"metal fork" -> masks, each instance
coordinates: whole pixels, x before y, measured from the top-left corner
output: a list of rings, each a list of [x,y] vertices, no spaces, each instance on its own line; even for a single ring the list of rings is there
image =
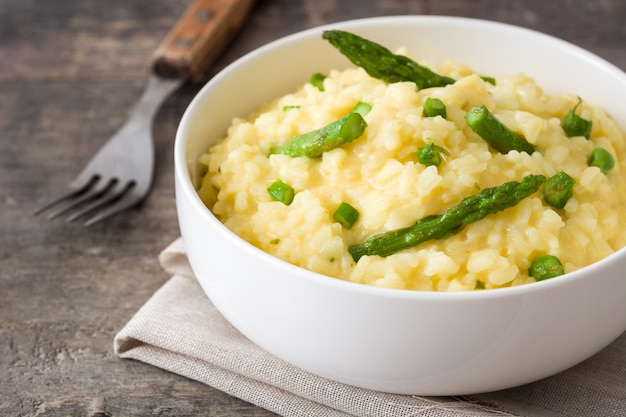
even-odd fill
[[[143,94],[127,121],[100,149],[90,160],[83,169],[61,192],[44,202],[33,211],[38,214],[63,202],[67,203],[49,214],[50,219],[72,211],[66,219],[68,223],[90,214],[84,225],[88,226],[112,216],[140,203],[149,194],[153,180],[155,153],[152,135],[152,124],[155,116],[162,104],[175,90],[188,81],[197,82],[243,23],[254,2],[250,0],[196,0],[190,6],[154,54],[151,74]]]
[[[52,197],[35,209],[34,213],[38,214],[66,200],[67,204],[49,213],[48,218],[54,218],[76,209],[66,220],[71,222],[92,212],[96,213],[86,221],[84,225],[91,225],[137,204],[147,196],[151,188],[154,169],[154,146],[151,130],[153,118],[166,98],[181,85],[182,79],[160,80],[155,76],[151,76],[142,97],[128,120],[100,149],[91,159],[77,176],[57,195]]]

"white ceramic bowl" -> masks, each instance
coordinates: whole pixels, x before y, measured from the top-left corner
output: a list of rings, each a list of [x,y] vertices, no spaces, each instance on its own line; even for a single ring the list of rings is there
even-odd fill
[[[246,115],[262,103],[292,91],[313,73],[352,65],[320,36],[324,29],[335,28],[351,31],[391,48],[404,46],[420,60],[437,63],[450,59],[468,64],[481,74],[515,75],[521,71],[536,79],[549,93],[569,92],[606,107],[626,129],[626,74],[602,59],[571,44],[540,33],[498,23],[461,18],[426,16],[404,16],[355,20],[307,30],[269,44],[241,58],[212,79],[193,100],[182,119],[176,138],[175,153],[176,197],[180,228],[194,273],[216,307],[239,331],[268,352],[305,370],[330,379],[365,388],[403,394],[434,395],[468,394],[508,388],[550,376],[578,363],[602,349],[626,330],[626,252],[622,250],[598,263],[568,275],[520,287],[464,293],[433,293],[375,288],[327,277],[290,265],[259,250],[233,234],[204,207],[192,184],[197,171],[197,156],[224,134],[233,117]]]

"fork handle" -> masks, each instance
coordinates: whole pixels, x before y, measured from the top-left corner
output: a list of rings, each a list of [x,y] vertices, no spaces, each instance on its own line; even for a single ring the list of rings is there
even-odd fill
[[[168,78],[187,78],[192,82],[198,81],[238,31],[252,8],[254,0],[194,0],[154,53],[152,60],[152,69],[157,75]]]

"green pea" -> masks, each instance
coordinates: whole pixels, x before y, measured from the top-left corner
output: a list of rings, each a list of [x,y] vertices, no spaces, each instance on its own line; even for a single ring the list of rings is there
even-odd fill
[[[542,193],[546,202],[551,206],[562,210],[573,193],[573,187],[575,184],[575,180],[565,172],[561,171],[548,179],[544,184],[542,188]]]
[[[593,166],[597,167],[605,174],[612,170],[615,164],[615,161],[613,157],[606,149],[600,147],[596,147],[591,153],[588,159],[589,166]]]
[[[533,260],[529,268],[528,273],[538,281],[543,280],[562,275],[564,274],[564,268],[560,260],[556,256],[550,255],[543,255]]]

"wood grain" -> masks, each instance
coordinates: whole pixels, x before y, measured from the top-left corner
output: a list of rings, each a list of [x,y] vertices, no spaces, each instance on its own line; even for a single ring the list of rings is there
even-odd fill
[[[247,18],[251,9],[254,4],[254,0],[195,0],[187,9],[155,52],[152,64],[155,72],[163,77],[189,78],[193,81],[200,80],[214,61],[240,30]]]
[[[178,121],[198,87],[186,86],[167,102],[156,120],[157,170],[152,193],[142,206],[89,229],[30,215],[33,208],[49,194],[64,185],[112,133],[122,124],[144,87],[152,53],[190,2],[179,0],[111,0],[107,2],[0,0],[0,416],[117,416],[140,415],[179,416],[269,416],[274,414],[207,386],[141,363],[115,358],[112,347],[113,336],[168,278],[157,265],[156,254],[178,236],[173,187],[172,145]],[[259,0],[244,28],[213,66],[208,77],[248,51],[282,36],[323,23],[371,16],[403,14],[433,14],[477,17],[520,25],[558,36],[593,51],[626,70],[626,2],[619,0],[553,2],[542,0],[447,0],[373,0],[354,2],[327,0]]]

